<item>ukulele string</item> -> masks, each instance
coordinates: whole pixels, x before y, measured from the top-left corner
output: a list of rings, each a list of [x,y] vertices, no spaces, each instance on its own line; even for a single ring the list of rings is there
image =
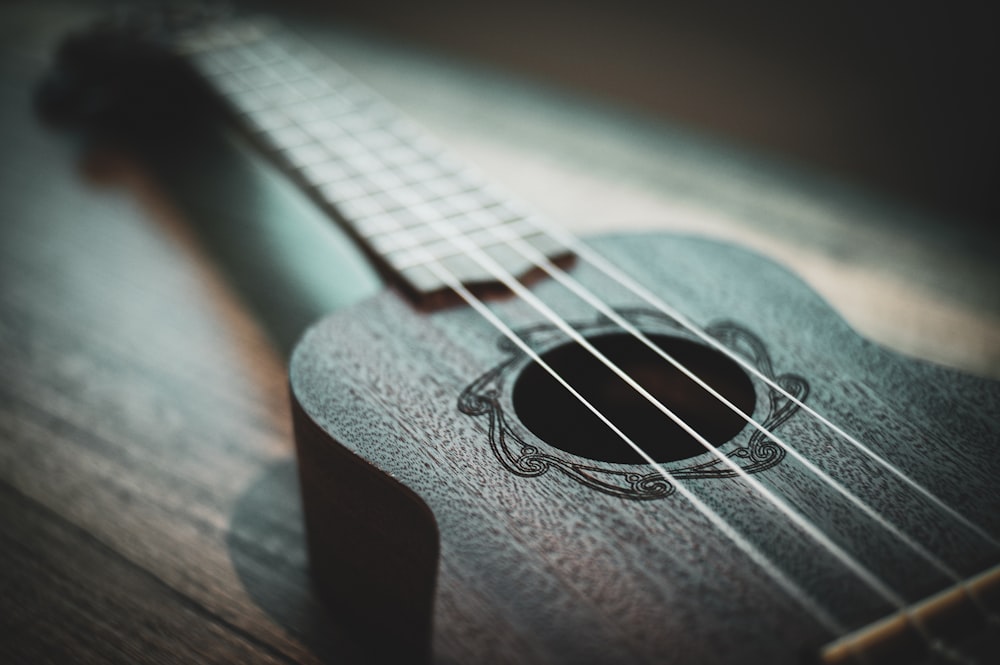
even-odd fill
[[[847,626],[836,618],[793,580],[765,554],[732,526],[720,515],[651,457],[596,407],[588,401],[508,326],[499,319],[484,303],[475,296],[445,267],[432,259],[428,267],[473,309],[524,353],[531,358],[632,449],[685,498],[713,525],[789,597],[800,606],[831,636],[840,636],[847,632]],[[429,251],[419,246],[418,251],[430,258]],[[301,40],[302,44],[313,50],[308,43]],[[339,70],[345,75],[352,76],[343,70]]]
[[[717,512],[709,506],[646,452],[575,388],[510,327],[499,318],[483,301],[478,298],[449,271],[423,248],[417,248],[417,252],[426,253],[430,260],[425,265],[445,284],[481,316],[537,364],[657,472],[762,570],[786,593],[803,607],[826,630],[833,635],[844,635],[847,631],[845,626],[777,566],[771,561],[769,557],[734,528]]]
[[[460,248],[465,256],[471,257],[520,298],[541,314],[686,432],[781,512],[790,521],[827,551],[874,593],[895,608],[929,650],[959,663],[963,657],[934,635],[922,619],[902,596],[829,537],[824,532],[731,460],[591,344],[576,330],[490,257],[445,221],[424,221],[439,234]],[[522,339],[436,259],[422,247],[418,250],[425,253],[429,260],[426,264],[440,279],[548,373],[606,425],[669,482],[681,489],[679,481],[629,438],[549,365]],[[987,621],[994,622],[992,613],[972,597],[969,590],[963,585],[966,595],[972,599],[977,610],[985,614]],[[803,595],[795,597],[801,602],[810,598],[796,585]],[[681,493],[690,500],[694,496],[689,490]],[[794,585],[785,575],[781,574],[780,579]],[[823,625],[829,629],[838,623],[828,624],[823,620]],[[824,619],[833,618],[824,611]],[[733,529],[727,525],[727,532],[734,533]],[[770,561],[761,552],[764,561]]]
[[[541,269],[593,308],[640,342],[694,382],[746,422],[783,449],[812,473],[854,505],[879,526],[889,533],[962,590],[964,594],[989,621],[1000,622],[1000,616],[987,605],[959,572],[925,547],[808,459],[789,444],[751,416],[648,338],[645,334],[586,287],[536,249],[506,227],[491,227],[491,233],[496,237],[502,236],[507,245],[513,248],[534,266]]]
[[[780,385],[741,356],[714,338],[674,307],[665,302],[615,266],[576,237],[534,214],[531,218],[536,227],[560,243],[566,248],[663,314],[672,318],[702,341],[721,352],[814,418],[920,495],[926,500],[996,550],[1000,550],[1000,540],[972,521],[877,452]],[[556,266],[556,271],[566,273]]]
[[[979,607],[978,599],[969,592],[960,574],[898,528],[790,446],[756,421],[667,354],[609,308],[602,303],[597,309],[620,325],[625,322],[624,329],[689,377],[744,420],[773,440],[824,482],[846,498],[867,516],[913,551],[922,559],[955,584],[959,584]],[[611,364],[577,333],[575,340],[627,382],[651,403],[692,435],[704,446],[740,476],[751,481],[751,485],[787,515],[802,529],[808,532],[881,596],[901,609],[905,601],[852,558],[811,523],[770,492],[726,456],[721,455],[699,434],[695,432],[625,374]],[[591,293],[581,291],[582,287],[566,273],[547,260],[540,262],[523,251],[526,243],[518,242],[518,251],[536,266],[568,287],[593,306],[596,300]],[[345,74],[352,83],[374,97],[390,110],[393,106],[341,68],[340,73]],[[438,226],[434,228],[443,238],[450,239],[455,236],[455,229],[445,222],[445,232]],[[552,317],[553,312],[543,313],[567,333],[564,320],[560,326]],[[510,288],[513,277],[508,272],[503,282]],[[489,230],[495,234],[496,226],[491,226]],[[522,298],[530,292],[521,291]]]
[[[708,451],[759,494],[772,504],[789,520],[832,555],[877,595],[900,611],[904,612],[908,604],[904,598],[859,561],[829,537],[819,528],[714,446],[702,435],[660,401],[626,372],[590,343],[587,339],[477,246],[463,236],[451,225],[444,221],[428,220],[427,224],[452,243],[534,309],[541,314],[600,363],[604,365],[654,407],[694,438]]]
[[[695,430],[658,401],[590,344],[583,337],[477,247],[473,246],[465,250],[482,257],[475,261],[492,273],[517,295],[531,305],[641,394],[740,476],[781,511],[791,521],[821,545],[877,595],[894,607],[929,650],[956,662],[960,655],[931,634],[920,617],[913,612],[906,600],[831,540],[817,527],[796,512],[716,449]],[[743,551],[757,563],[788,593],[809,611],[818,622],[835,635],[845,634],[842,624],[776,566],[767,556],[735,530],[719,515],[689,490],[606,417],[492,311],[427,251],[422,247],[417,250],[428,257],[427,266],[450,288],[567,390],[586,408],[596,416],[715,524]],[[456,242],[464,239],[438,227],[438,232]]]
[[[745,359],[709,335],[675,308],[663,302],[594,252],[576,238],[538,215],[526,215],[526,220],[570,251],[583,259],[662,313],[672,318],[697,337],[734,361],[824,426],[830,429],[856,449],[893,475],[954,521],[967,529],[996,550],[1000,550],[1000,540],[995,538],[878,453],[794,395]],[[914,540],[890,526],[868,506],[862,505],[856,497],[847,495],[841,488],[834,488],[897,538],[910,541],[907,544],[942,573],[957,581],[962,577],[939,560],[933,564],[930,559],[934,557]],[[354,87],[377,101],[400,118],[404,118],[390,102],[339,66],[336,73]],[[777,442],[777,438],[717,394],[712,394],[740,417]],[[659,347],[640,337],[640,341],[673,365],[675,363]],[[778,443],[800,461],[808,465],[815,474],[819,470],[784,443]],[[551,272],[534,260],[534,264],[555,278],[559,273],[572,281],[570,276],[557,266]],[[467,167],[467,171],[484,183],[487,179],[474,167]],[[407,117],[405,121],[426,136],[430,133]],[[315,48],[300,39],[301,44],[314,54],[322,56]],[[679,369],[701,385],[699,381],[675,364]],[[488,227],[489,232],[496,234],[496,225]],[[823,475],[824,482],[831,485],[829,476]]]
[[[725,355],[836,434],[909,487],[945,514],[994,548],[1000,550],[1000,542],[947,503],[868,446],[824,416],[745,359],[708,334],[681,312],[664,302],[603,258],[578,239],[538,215],[529,215],[528,220],[538,229],[627,289],[662,313],[672,318],[702,341]],[[334,67],[343,89],[345,80],[355,89],[376,100],[398,117],[402,118],[391,103],[351,74],[334,63],[311,44],[290,31],[282,31],[296,42],[300,49],[316,59]],[[785,449],[816,473],[815,466],[803,459],[800,455],[701,382],[675,362],[661,349],[644,337],[633,334],[643,343],[701,385],[735,413]],[[534,261],[535,265],[565,284],[564,278],[574,280],[557,265],[551,271]],[[847,498],[860,509],[885,527],[887,523],[867,506],[861,507],[855,498]],[[289,61],[296,58],[276,39],[274,44]],[[935,565],[942,572],[954,578],[956,571]],[[902,536],[896,529],[888,528],[898,538]],[[916,544],[918,549],[924,549],[909,538],[911,547]],[[475,167],[467,169],[480,175]],[[407,118],[408,123],[417,126],[415,122]],[[836,491],[847,497],[840,489]]]
[[[536,267],[542,269],[629,333],[699,385],[746,422],[768,437],[827,485],[831,487],[872,520],[954,584],[958,585],[980,611],[989,617],[993,614],[970,589],[961,574],[883,516],[801,454],[711,387],[695,374],[678,362],[586,289],[564,271],[521,240],[516,239],[516,250]],[[392,106],[377,93],[361,83],[349,73],[341,69],[351,83],[376,99],[386,108],[394,110]],[[738,474],[747,477],[740,466],[729,464],[728,456],[722,460]],[[538,228],[542,228],[536,215],[528,218]],[[488,231],[497,236],[498,227],[491,225]],[[448,234],[441,237],[454,236],[454,229],[450,228]],[[705,446],[708,442],[699,436],[700,443]],[[791,395],[785,390],[778,386],[787,397]],[[555,238],[565,246],[566,242],[559,238]],[[509,231],[508,227],[502,227],[502,231]],[[776,381],[768,381],[769,384],[776,385]],[[810,408],[807,413],[817,413]],[[644,394],[645,399],[650,399],[650,395]],[[657,407],[662,409],[662,405],[655,403]],[[511,245],[509,237],[505,239]]]
[[[740,468],[729,460],[724,456],[720,456],[708,442],[664,406],[658,402],[641,387],[623,372],[617,368],[591,346],[587,341],[563,321],[561,323],[552,317],[556,315],[539,301],[530,303],[538,309],[544,314],[573,339],[586,348],[599,360],[611,369],[634,388],[655,406],[679,425],[706,447],[707,450],[714,451],[723,463],[732,467],[735,472],[746,480],[750,481],[751,486],[763,494],[784,512],[790,519],[822,544],[826,546],[828,550],[834,552],[838,559],[839,559],[868,584],[868,586],[878,593],[885,599],[903,609],[902,604],[906,604],[901,598],[863,567],[852,559],[835,544],[831,541],[819,530],[813,525],[796,513],[790,512],[790,507],[767,490],[754,479],[752,479]],[[445,279],[441,271],[447,272],[443,267],[434,263],[434,272],[438,273],[438,277],[465,299],[481,313],[484,311],[490,311],[481,302],[474,298],[471,300],[464,296],[471,296],[467,289],[463,295],[462,291],[464,288],[451,274],[449,279]],[[516,292],[520,291],[519,295],[523,298],[530,300],[524,296],[534,296],[522,288],[519,283],[507,272],[506,279],[501,278],[501,274],[496,276],[509,287]],[[448,225],[448,231],[442,231],[439,227],[435,229],[443,236],[450,239],[455,230]],[[644,453],[637,451],[660,471],[662,476],[665,469],[654,463],[649,456]],[[761,427],[740,411],[740,415],[749,422],[761,429]],[[518,343],[513,339],[512,340],[520,347],[527,352],[531,350],[525,348],[524,342]],[[828,628],[832,627],[829,621],[822,621]],[[561,377],[554,375],[557,380],[565,384]],[[607,421],[600,413],[594,413],[604,420]],[[724,520],[717,516],[717,520],[712,521],[721,521],[724,525]],[[668,482],[672,482],[677,485],[676,480],[671,481],[668,477]],[[491,319],[491,323],[496,325],[497,321]],[[544,309],[540,309],[537,307],[540,303]],[[479,302],[479,307],[475,307],[475,302]],[[541,358],[535,358],[536,362],[540,362]],[[571,390],[579,399],[579,394]],[[591,405],[586,405],[593,411],[594,409]],[[783,587],[788,588],[788,584],[782,584]],[[517,284],[520,289],[513,286],[513,284]],[[767,435],[770,434],[765,430],[762,431]],[[794,400],[794,396],[786,395]],[[546,371],[552,373],[551,368]],[[617,429],[613,427],[613,432]],[[629,443],[634,447],[634,443]],[[759,556],[754,558],[759,560]],[[566,388],[572,388],[567,385]],[[831,618],[827,615],[827,619]],[[764,561],[767,561],[765,556]],[[547,231],[549,229],[542,229]],[[486,258],[490,260],[488,256]]]
[[[632,335],[711,394],[732,411],[773,441],[825,482],[960,588],[975,609],[991,625],[1000,626],[1000,614],[983,600],[979,592],[970,586],[968,579],[916,541],[781,439],[769,431],[652,342],[634,326],[609,307],[564,270],[519,238],[515,238],[519,253]],[[1000,549],[999,541],[887,460],[785,389],[781,385],[707,333],[675,308],[668,305],[573,235],[537,215],[528,216],[536,228],[546,233],[568,250],[587,261],[601,272],[679,323],[685,328],[735,361],[832,430],[905,483],[934,505],[995,549]]]
[[[962,577],[957,571],[934,555],[843,485],[820,468],[776,434],[751,416],[671,355],[653,342],[640,330],[565,271],[554,264],[543,254],[501,227],[494,232],[508,234],[508,245],[513,247],[523,256],[600,313],[686,376],[752,427],[778,445],[811,472],[853,504],[876,523],[910,548],[929,564],[956,583],[961,583]]]

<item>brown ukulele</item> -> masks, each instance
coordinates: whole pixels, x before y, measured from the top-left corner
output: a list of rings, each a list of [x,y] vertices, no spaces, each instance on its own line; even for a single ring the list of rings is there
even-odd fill
[[[317,322],[301,339],[290,361],[290,382],[311,565],[318,588],[376,660],[453,663],[995,663],[1000,659],[1000,384],[901,356],[862,338],[795,276],[747,250],[695,237],[624,235],[577,240],[494,186],[326,57],[271,22],[226,20],[170,33],[171,57],[118,25],[67,45],[62,62],[133,96],[151,76],[144,65],[178,57],[198,78],[187,86],[212,89],[232,120],[350,233],[396,287]]]

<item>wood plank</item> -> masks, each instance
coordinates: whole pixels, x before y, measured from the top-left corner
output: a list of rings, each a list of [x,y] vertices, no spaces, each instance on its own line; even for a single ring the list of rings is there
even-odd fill
[[[0,398],[4,590],[0,652],[5,663],[65,658],[114,662],[317,662],[332,655],[349,663],[359,657],[350,637],[332,623],[311,590],[306,565],[282,359],[172,207],[138,185],[138,200],[127,190],[102,187],[77,168],[75,152],[36,125],[27,103],[37,66],[3,78],[0,130],[14,159],[2,161],[4,218],[0,228],[0,363],[5,379]]]

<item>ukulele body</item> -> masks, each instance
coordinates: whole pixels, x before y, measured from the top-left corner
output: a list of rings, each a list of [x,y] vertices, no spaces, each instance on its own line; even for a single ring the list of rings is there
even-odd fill
[[[532,362],[474,309],[457,307],[428,314],[416,310],[391,290],[315,324],[299,343],[289,369],[312,569],[318,584],[337,612],[356,627],[373,655],[450,662],[795,663],[835,637],[684,497],[650,477],[649,465],[599,462],[551,446],[522,424],[512,397],[519,373]],[[798,278],[756,254],[711,240],[663,235],[616,235],[589,241],[599,253],[775,380],[992,534],[1000,532],[999,389],[997,383],[901,356],[862,338]],[[851,630],[878,619],[893,609],[764,499],[707,453],[662,465]],[[997,562],[989,547],[755,376],[753,416],[935,554],[968,576]],[[718,449],[813,522],[909,601],[917,601],[949,585],[947,580],[749,425]],[[691,338],[683,327],[581,260],[570,274],[645,332]],[[615,327],[551,278],[533,285],[532,292],[591,337]],[[490,303],[501,318],[543,352],[564,342],[546,319],[523,301],[513,298]]]
[[[373,659],[405,662],[796,663],[836,636],[777,583],[775,574],[792,581],[848,629],[864,625],[894,609],[709,451],[663,462],[673,479],[660,477],[649,465],[578,454],[571,436],[558,447],[536,429],[540,424],[557,439],[580,425],[555,407],[562,392],[516,394],[533,363],[470,307],[422,313],[395,292],[389,291],[320,321],[303,337],[291,361],[290,382],[311,565],[320,589],[343,620],[353,625]],[[824,414],[991,534],[1000,533],[999,384],[899,356],[861,338],[800,281],[757,255],[704,239],[636,235],[598,239],[595,249],[778,385]],[[751,415],[966,577],[996,563],[996,553],[758,377],[746,375]],[[719,451],[846,549],[909,603],[950,585],[943,577],[749,424],[717,444]],[[634,326],[650,335],[704,347],[683,326],[582,261],[572,275]],[[230,106],[259,120],[260,90],[242,91],[246,63],[267,61],[267,47],[248,60],[238,39],[202,63],[202,74],[225,83]],[[158,50],[132,62],[101,37],[80,88],[130,90],[161,59]],[[552,279],[535,284],[533,293],[593,339],[611,335],[616,326]],[[521,299],[493,303],[500,317],[542,355],[565,344],[554,325]],[[266,122],[255,124],[293,172],[304,185],[318,144],[281,142]],[[148,119],[104,99],[77,110],[83,124],[116,127]],[[347,92],[353,128],[373,117],[367,92],[339,86],[331,117],[346,113],[341,93]],[[769,562],[765,568],[677,489],[680,483]],[[313,196],[350,223],[340,206],[358,195],[321,197]],[[353,155],[331,143],[332,169]],[[77,65],[80,44],[69,44],[62,60]],[[301,104],[274,98],[273,106],[303,110]],[[287,293],[270,276],[265,291]],[[316,119],[291,115],[292,126]],[[253,209],[267,209],[257,198],[247,198]],[[67,92],[61,79],[48,92]],[[533,427],[521,416],[531,407]]]

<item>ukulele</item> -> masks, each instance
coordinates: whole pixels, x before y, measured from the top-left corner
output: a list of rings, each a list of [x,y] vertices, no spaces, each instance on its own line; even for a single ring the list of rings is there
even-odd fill
[[[990,663],[1000,654],[1000,384],[896,354],[859,336],[797,277],[754,253],[712,240],[656,234],[573,238],[500,189],[303,40],[270,21],[219,19],[149,32],[118,21],[65,44],[59,77],[41,92],[43,111],[114,125],[119,100],[184,89],[183,99],[214,99],[237,127],[350,233],[395,287],[320,320],[301,339],[290,360],[290,390],[311,567],[318,589],[375,660],[401,662],[660,663]]]

